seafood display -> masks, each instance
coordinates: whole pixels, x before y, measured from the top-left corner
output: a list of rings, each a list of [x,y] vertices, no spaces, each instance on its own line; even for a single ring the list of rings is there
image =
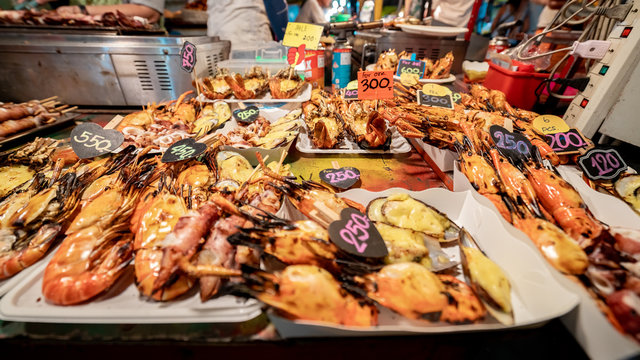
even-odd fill
[[[222,143],[240,149],[252,147],[257,147],[267,149],[272,149],[286,144],[292,141],[298,135],[301,122],[299,119],[302,112],[301,110],[294,110],[272,123],[260,116],[253,122],[249,124],[238,122],[235,128],[221,136]]]
[[[160,105],[152,104],[140,111],[128,114],[115,128],[124,134],[125,140],[123,147],[132,144],[142,148],[149,146],[158,149],[166,149],[174,143],[185,138],[206,135],[231,117],[230,107],[224,103],[200,105],[193,98],[185,99],[194,91],[188,91],[175,100]]]
[[[303,109],[304,119],[308,129],[307,133],[314,146],[319,149],[341,148],[346,134],[350,136],[346,137],[362,149],[389,149],[391,142],[391,129],[387,126],[387,122],[376,109],[377,101],[366,101],[348,102],[340,95],[331,95],[319,89],[313,89],[310,101],[303,103]]]
[[[201,93],[209,100],[215,100],[231,98],[241,100],[262,99],[268,91],[272,99],[288,99],[295,98],[306,83],[296,72],[293,67],[282,69],[275,74],[271,74],[266,70],[259,66],[253,66],[252,68],[245,70],[244,74],[236,73],[231,74],[227,68],[218,68],[215,75],[198,79],[194,84]]]
[[[448,52],[444,57],[434,61],[428,58],[419,59],[425,63],[425,70],[422,79],[444,79],[449,77],[454,58],[452,52]],[[395,49],[391,49],[380,54],[374,67],[374,70],[392,70],[396,73],[399,60],[404,59],[410,60],[412,55],[403,50],[397,55]]]
[[[114,128],[124,134],[125,142],[117,153],[107,153],[92,159],[78,159],[66,140],[40,139],[0,154],[0,281],[29,276],[43,307],[81,310],[128,296],[126,302],[172,310],[183,306],[199,316],[220,305],[220,314],[232,314],[230,303],[242,309],[246,297],[259,310],[294,325],[346,331],[400,331],[415,332],[470,331],[535,325],[568,312],[580,299],[562,281],[564,276],[580,285],[617,330],[640,343],[640,228],[627,229],[605,223],[591,201],[561,176],[556,167],[576,159],[555,153],[532,123],[538,114],[510,106],[504,93],[474,84],[451,109],[418,105],[416,99],[420,85],[395,84],[392,100],[347,100],[344,93],[314,89],[303,104],[279,100],[287,105],[261,106],[256,118],[235,120],[227,101],[295,98],[306,83],[289,67],[273,75],[257,65],[237,74],[220,67],[214,76],[194,80],[199,97],[191,90],[175,100],[147,106],[122,118]],[[289,146],[296,140],[327,152],[360,149],[370,153],[391,151],[393,138],[405,138],[419,138],[427,144],[456,152],[463,186],[465,176],[474,191],[453,193],[442,189],[419,191],[389,189],[379,193],[366,192],[369,172],[359,180],[361,188],[338,194],[336,188],[309,179],[317,174],[300,171],[301,163],[285,163]],[[20,104],[0,104],[0,134],[4,125],[68,110],[52,98]],[[638,213],[640,178],[630,170],[612,182],[592,184],[618,196]],[[495,143],[488,128],[500,125],[530,141],[527,154],[511,155]],[[545,286],[567,292],[563,303],[561,310],[544,319],[535,316],[545,302],[529,308],[531,293],[544,294]],[[165,164],[162,152],[181,139],[202,140],[196,156]],[[450,52],[436,62],[426,59],[425,79],[448,78],[454,58]],[[390,50],[380,55],[375,68],[394,70],[410,54]],[[353,247],[374,245],[366,251],[353,252]],[[362,223],[345,218],[356,213]],[[481,204],[495,207],[495,214]],[[11,14],[0,12],[0,20]],[[378,247],[387,251],[375,255]]]

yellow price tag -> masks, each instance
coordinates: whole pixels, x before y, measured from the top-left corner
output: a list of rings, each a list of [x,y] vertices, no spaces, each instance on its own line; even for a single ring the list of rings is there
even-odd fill
[[[533,127],[538,130],[545,134],[551,134],[570,131],[570,128],[563,119],[557,116],[553,115],[542,115],[537,117],[533,121]]]
[[[282,44],[289,47],[297,47],[305,43],[306,49],[315,50],[317,49],[324,27],[320,25],[316,25],[304,23],[289,22],[286,28]]]
[[[448,94],[452,94],[452,91],[446,87],[440,85],[434,84],[425,84],[422,89],[423,93],[427,95],[441,96],[445,96]]]
[[[353,80],[348,83],[346,87],[347,90],[353,90],[358,88],[358,85],[357,80]]]
[[[403,85],[408,86],[412,86],[418,83],[418,75],[416,74],[406,73],[402,73],[400,76],[400,81]]]

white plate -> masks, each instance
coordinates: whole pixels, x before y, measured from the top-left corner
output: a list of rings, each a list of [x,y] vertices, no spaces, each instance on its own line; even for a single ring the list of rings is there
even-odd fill
[[[300,91],[296,97],[288,99],[273,99],[269,91],[261,98],[242,100],[237,99],[232,94],[232,97],[227,99],[221,99],[228,103],[238,103],[242,102],[248,106],[250,105],[262,103],[270,104],[289,103],[300,103],[310,100],[312,88],[310,83],[305,83]],[[201,93],[196,99],[201,102],[216,102],[221,100],[212,100],[207,98]]]
[[[469,29],[462,27],[436,26],[417,25],[407,24],[399,24],[398,27],[402,29],[402,31],[413,34],[432,36],[447,37],[452,36],[456,36],[460,34],[465,34]]]
[[[41,262],[48,263],[50,259],[55,251],[57,247],[53,249],[49,249],[49,251],[45,258],[40,260],[31,266],[25,269],[11,277],[7,279],[0,280],[0,298],[7,293],[13,288],[19,284],[25,279],[33,272],[37,270]]]
[[[578,296],[580,305],[574,310],[563,316],[562,320],[565,326],[573,335],[591,359],[615,359],[629,358],[640,354],[640,345],[627,336],[620,333],[614,328],[600,310],[591,296],[583,286],[569,279],[551,267],[551,265],[547,265],[561,285]],[[503,225],[513,236],[530,245],[535,251],[539,252],[527,236],[522,232],[514,227],[501,217],[493,204],[474,190],[467,178],[460,171],[457,162],[453,170],[454,191],[471,191],[481,204],[492,211],[499,219]],[[604,211],[610,211],[614,216],[616,212],[610,208],[605,207]]]
[[[399,154],[411,152],[411,146],[404,137],[401,136],[395,129],[391,128],[392,138],[389,150],[367,150],[360,148],[357,144],[345,136],[337,148],[329,149],[319,149],[314,146],[308,135],[306,126],[302,126],[296,145],[296,149],[304,153],[331,154],[369,154],[380,153]]]
[[[435,164],[442,172],[446,172],[453,171],[454,164],[458,156],[455,152],[447,149],[441,149],[431,145],[424,142],[420,139],[411,139],[414,144],[424,150],[427,155],[432,159]]]
[[[577,296],[560,285],[557,280],[558,275],[549,267],[528,240],[515,239],[500,221],[501,217],[478,203],[478,195],[468,191],[455,193],[442,189],[432,189],[416,192],[398,188],[394,188],[379,192],[372,192],[360,189],[351,189],[338,195],[365,204],[378,197],[387,196],[394,193],[403,192],[430,205],[447,214],[452,221],[468,230],[488,256],[503,269],[511,282],[512,290],[512,303],[514,311],[515,322],[514,326],[505,326],[493,320],[488,320],[475,324],[454,325],[442,322],[433,323],[407,319],[385,309],[379,314],[379,326],[367,328],[341,326],[325,323],[305,321],[292,321],[270,315],[279,333],[284,337],[351,336],[365,336],[407,333],[439,333],[493,330],[537,325],[567,313],[578,304]],[[458,247],[452,247],[456,252]]]
[[[246,300],[231,296],[224,296],[202,303],[197,294],[166,302],[155,302],[142,299],[133,282],[132,271],[122,278],[114,285],[112,290],[85,304],[70,306],[58,306],[47,303],[41,291],[43,274],[47,263],[42,264],[21,283],[4,296],[0,302],[0,319],[8,321],[67,323],[196,323],[209,322],[213,323],[242,322],[247,321],[260,315],[262,304],[252,299]],[[120,293],[115,289],[123,289]]]
[[[424,83],[422,84],[429,83],[433,83],[437,84],[448,83],[454,82],[456,78],[454,74],[450,74],[447,78],[441,79],[427,79],[423,78],[419,79],[419,83]],[[402,79],[398,76],[394,75],[394,80],[399,81]]]

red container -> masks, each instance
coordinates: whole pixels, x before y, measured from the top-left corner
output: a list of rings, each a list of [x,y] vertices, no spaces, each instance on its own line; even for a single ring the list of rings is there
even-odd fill
[[[535,90],[540,83],[549,76],[544,73],[527,72],[511,71],[489,62],[489,68],[483,85],[490,89],[500,90],[505,93],[508,102],[513,106],[527,110],[531,110],[536,100]]]

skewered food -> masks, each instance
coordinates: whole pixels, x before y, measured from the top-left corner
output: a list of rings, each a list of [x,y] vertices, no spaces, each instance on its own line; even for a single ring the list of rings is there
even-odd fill
[[[295,97],[305,83],[295,71],[293,67],[292,67],[281,70],[269,80],[269,87],[271,95],[274,99],[287,99]]]
[[[301,122],[299,118],[301,114],[301,110],[294,110],[273,123],[268,122],[264,117],[260,116],[252,123],[246,124],[239,122],[237,127],[222,137],[223,144],[239,148],[259,147],[266,149],[272,149],[281,146],[290,142],[297,136],[299,127]]]

